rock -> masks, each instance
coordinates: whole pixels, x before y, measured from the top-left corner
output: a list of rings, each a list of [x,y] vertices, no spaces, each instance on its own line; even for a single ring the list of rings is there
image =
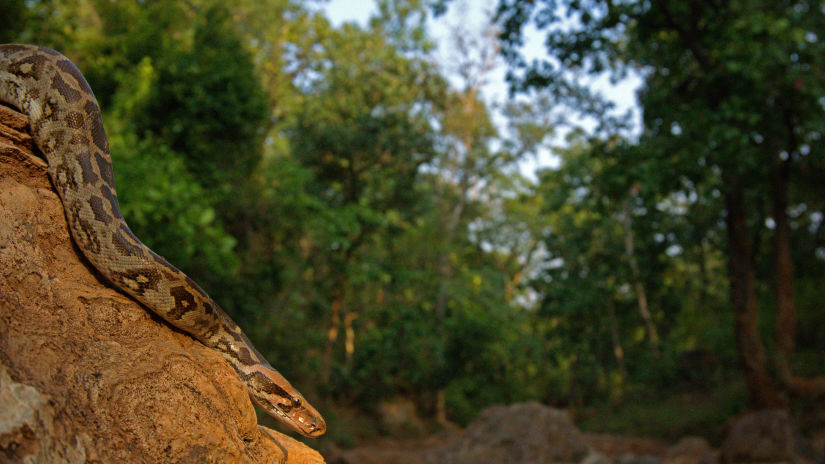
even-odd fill
[[[667,450],[664,459],[664,464],[714,464],[718,459],[717,453],[712,449],[705,439],[698,437],[686,437],[681,439],[678,443]]]
[[[581,462],[580,464],[610,464],[611,462],[607,457],[600,453],[596,451],[591,451]]]
[[[585,461],[592,463],[605,462],[604,458],[594,454],[585,441],[584,437],[574,425],[567,412],[550,408],[534,402],[504,406],[494,406],[481,412],[476,420],[469,425],[465,432],[443,447],[427,455],[426,459],[428,463],[486,464],[508,463],[512,464],[571,463],[579,463]]]
[[[609,459],[614,461],[623,455],[646,456],[663,456],[667,448],[667,444],[659,440],[649,438],[629,436],[606,434],[587,433],[585,436],[586,441],[592,448],[606,456]]]
[[[11,462],[50,462],[81,463],[86,462],[86,449],[80,442],[88,442],[88,434],[78,437],[72,442],[59,443],[54,441],[55,432],[54,423],[54,411],[48,399],[32,387],[12,381],[5,367],[0,365],[0,429],[0,448],[5,454],[4,458]]]
[[[61,204],[48,179],[42,162],[32,156],[30,138],[21,131],[21,115],[0,105],[0,360],[5,366],[0,375],[0,461],[15,463],[133,462],[160,463],[323,463],[321,456],[303,444],[259,425],[252,405],[235,372],[217,353],[159,320],[133,300],[105,283],[78,253],[70,239]]]
[[[821,457],[816,456],[812,445],[803,438],[798,431],[793,421],[786,411],[776,410],[768,410],[745,415],[738,419],[732,426],[729,433],[720,450],[721,461],[725,463],[776,463],[813,464],[821,461]]]
[[[623,454],[616,458],[615,464],[661,464],[661,461],[658,457],[650,455],[645,455],[639,456],[635,454],[631,453]]]

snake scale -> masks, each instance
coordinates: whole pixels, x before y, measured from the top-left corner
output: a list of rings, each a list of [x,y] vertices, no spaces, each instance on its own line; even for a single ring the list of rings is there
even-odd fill
[[[98,104],[87,82],[75,65],[60,53],[47,48],[30,45],[0,44],[0,100],[19,109],[28,116],[33,139],[47,160],[49,175],[61,199],[73,239],[87,259],[105,278],[170,323],[221,354],[235,370],[246,387],[250,397],[269,414],[297,432],[310,437],[320,436],[327,430],[323,418],[284,377],[264,359],[237,325],[193,280],[141,243],[130,230],[121,214],[115,191],[109,148]]]

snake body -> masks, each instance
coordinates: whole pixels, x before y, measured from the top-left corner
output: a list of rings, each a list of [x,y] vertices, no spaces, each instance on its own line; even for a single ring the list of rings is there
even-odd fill
[[[87,82],[75,65],[60,53],[40,46],[6,44],[0,46],[0,100],[17,108],[29,117],[33,139],[46,158],[50,177],[62,201],[73,240],[91,264],[111,283],[143,304],[171,324],[221,354],[235,370],[246,387],[251,399],[272,416],[301,434],[312,437],[321,435],[327,430],[323,418],[284,377],[264,359],[237,325],[193,280],[141,243],[130,230],[121,214],[115,191],[109,148],[98,104]]]

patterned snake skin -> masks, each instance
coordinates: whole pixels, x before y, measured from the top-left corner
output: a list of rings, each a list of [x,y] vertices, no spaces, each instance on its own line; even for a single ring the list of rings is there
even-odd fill
[[[231,364],[246,387],[251,398],[269,414],[303,435],[314,437],[324,434],[326,426],[321,416],[255,349],[241,330],[194,281],[143,244],[132,234],[121,214],[115,192],[109,149],[98,105],[90,87],[73,63],[55,51],[38,46],[5,44],[0,46],[0,100],[19,109],[28,116],[34,140],[47,159],[49,175],[62,201],[73,239],[86,257],[110,282],[145,305],[171,324],[218,352]]]

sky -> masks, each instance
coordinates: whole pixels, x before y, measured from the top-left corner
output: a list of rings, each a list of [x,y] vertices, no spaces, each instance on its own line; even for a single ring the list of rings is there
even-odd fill
[[[330,0],[323,8],[329,18],[335,25],[339,25],[344,22],[350,21],[354,21],[364,26],[371,13],[375,11],[374,0]]]
[[[374,0],[327,0],[321,2],[322,8],[335,26],[347,21],[354,21],[362,25],[366,25],[369,16],[376,11]],[[469,12],[471,22],[479,22],[485,10],[491,11],[495,8],[496,0],[453,0],[449,6],[447,17],[454,20],[456,7],[463,3],[467,5],[472,4],[466,8]],[[441,33],[445,32],[442,27]],[[444,22],[439,19],[439,22]],[[465,20],[468,18],[461,18]]]
[[[480,31],[485,24],[486,13],[494,10],[498,0],[453,0],[450,4],[446,15],[429,22],[429,32],[437,47],[436,57],[440,63],[449,63],[451,54],[448,26],[458,24],[472,31]],[[331,0],[321,3],[321,8],[333,24],[337,26],[345,22],[354,22],[366,26],[369,17],[376,11],[374,0]],[[614,86],[609,84],[604,78],[593,86],[615,102],[620,112],[630,109],[634,110],[637,123],[640,117],[636,100],[636,90],[640,83],[639,78],[631,78]],[[506,69],[502,61],[496,66],[483,89],[483,95],[488,106],[493,107],[503,104],[508,97],[507,86],[504,77]],[[559,159],[548,150],[542,150],[535,159],[527,159],[519,166],[522,172],[535,180],[535,171],[547,167],[556,167]],[[524,54],[528,57],[545,57],[542,41],[544,34],[539,31],[527,29],[525,33],[525,43]],[[501,124],[504,119],[493,110],[493,120]]]

